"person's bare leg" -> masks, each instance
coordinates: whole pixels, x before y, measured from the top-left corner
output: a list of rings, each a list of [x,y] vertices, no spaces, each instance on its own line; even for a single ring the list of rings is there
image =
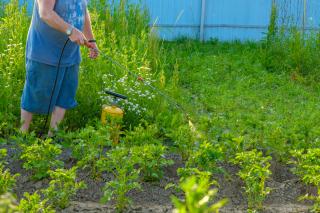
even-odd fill
[[[53,134],[51,130],[56,130],[58,129],[58,125],[60,124],[64,117],[66,110],[66,109],[56,106],[54,109],[54,111],[52,113],[50,125],[50,129],[48,133],[49,138],[50,137],[54,135]]]
[[[23,133],[27,133],[29,129],[32,119],[33,114],[23,109],[21,109],[21,125],[22,125],[20,129],[21,132]]]

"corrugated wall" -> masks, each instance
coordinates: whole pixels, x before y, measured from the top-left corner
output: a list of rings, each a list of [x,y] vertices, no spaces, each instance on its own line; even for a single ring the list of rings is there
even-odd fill
[[[207,0],[206,16],[205,29],[205,38],[209,39],[213,37],[222,40],[233,40],[237,39],[242,40],[259,40],[268,27],[269,20],[272,3],[270,0]]]
[[[320,0],[209,0],[205,0],[204,35],[205,40],[216,38],[223,41],[230,40],[258,40],[262,39],[267,30],[271,10],[272,2],[276,3],[279,9],[280,23],[287,25],[297,25],[299,28],[304,26],[307,30],[312,28],[319,27],[320,21]],[[149,9],[151,17],[151,24],[156,26],[161,38],[169,40],[181,37],[185,37],[197,39],[200,35],[201,10],[202,0],[128,0],[133,3],[142,3]],[[27,0],[30,7],[34,0]],[[304,2],[306,1],[306,7],[304,11]],[[7,0],[0,0],[1,1],[9,1]],[[19,0],[22,2],[26,0]]]

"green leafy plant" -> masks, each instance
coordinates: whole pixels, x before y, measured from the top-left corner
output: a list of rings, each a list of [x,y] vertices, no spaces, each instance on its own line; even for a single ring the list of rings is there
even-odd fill
[[[133,127],[135,128],[131,131],[125,131],[124,144],[129,147],[136,146],[142,146],[148,144],[161,144],[161,142],[158,138],[157,135],[159,131],[157,125],[154,124],[150,125],[146,124],[148,123],[143,124],[145,125],[141,124],[139,126]]]
[[[30,194],[26,192],[25,194],[24,192],[24,198],[21,199],[18,207],[20,212],[25,213],[40,213],[38,212],[45,213],[54,213],[55,211],[51,206],[47,204],[48,202],[48,200],[47,199],[41,200],[41,196],[36,192],[34,194]]]
[[[182,125],[178,127],[179,128],[173,130],[169,133],[169,137],[174,141],[174,146],[179,154],[181,154],[181,156],[183,160],[187,160],[191,155],[193,151],[196,141],[195,135],[194,134],[191,130],[189,126],[186,124],[187,125]]]
[[[19,175],[20,174],[11,175],[10,170],[5,168],[5,163],[3,159],[7,154],[7,150],[5,149],[0,149],[0,195],[4,194],[8,192],[14,187],[16,183],[16,179]]]
[[[271,175],[271,171],[269,170],[271,157],[263,157],[263,153],[256,150],[251,150],[253,151],[249,151],[237,153],[235,158],[231,162],[240,166],[241,168],[238,174],[245,184],[245,191],[248,201],[248,212],[254,212],[259,211],[263,209],[263,202],[266,197],[270,192],[270,188],[265,187],[265,182],[270,175]]]
[[[179,213],[186,213],[190,212],[197,213],[214,213],[212,212],[218,213],[220,208],[221,208],[227,203],[227,199],[224,199],[213,204],[210,204],[213,200],[217,193],[217,189],[211,189],[212,184],[209,178],[205,178],[201,179],[194,176],[191,176],[183,181],[180,186],[183,191],[185,195],[185,199],[181,200],[174,196],[173,195],[171,199],[174,204],[175,208],[172,212]]]
[[[146,181],[151,181],[160,180],[163,176],[163,167],[170,165],[174,163],[172,160],[166,159],[165,155],[166,153],[166,147],[162,145],[161,145],[145,144],[147,145],[140,146],[136,146],[132,148],[132,154],[140,168],[143,175],[143,179]]]
[[[53,144],[51,139],[42,140],[38,139],[31,145],[27,145],[21,144],[22,150],[22,154],[20,158],[24,161],[23,166],[26,170],[31,170],[33,173],[33,179],[40,179],[44,178],[48,176],[48,171],[51,169],[58,168],[63,166],[63,162],[57,159],[57,158],[62,152],[58,145]]]
[[[76,193],[78,190],[83,189],[87,186],[85,184],[83,181],[77,182],[76,177],[76,175],[77,167],[72,167],[72,168],[68,170],[62,169],[58,169],[54,171],[49,171],[50,178],[52,179],[49,184],[49,188],[42,190],[43,193],[46,198],[51,205],[58,208],[63,209],[69,206],[70,200]]]
[[[8,113],[4,114],[5,113],[0,112],[0,122],[1,120],[0,127],[0,143],[2,137],[8,137],[9,135],[14,133],[15,126],[15,122],[16,118],[12,113]]]
[[[195,167],[203,171],[209,171],[213,173],[222,171],[223,170],[219,167],[218,167],[217,163],[222,161],[224,156],[222,149],[218,146],[211,143],[204,141],[198,148],[194,148],[196,149],[192,155],[191,155],[186,164],[186,167],[194,168]]]
[[[184,168],[179,168],[177,169],[177,173],[180,178],[179,181],[180,183],[186,181],[186,179],[187,179],[192,176],[197,178],[198,179],[202,180],[203,179],[210,179],[210,181],[212,177],[212,173],[208,171],[201,171],[197,168],[193,168],[183,167]],[[166,190],[172,188],[173,188],[178,192],[182,191],[181,190],[181,188],[175,183],[174,183],[170,182],[172,183],[168,183],[165,188]],[[219,186],[218,182],[212,180],[211,183],[217,186]]]
[[[96,162],[101,158],[106,147],[111,147],[112,143],[110,139],[110,135],[108,126],[97,125],[99,126],[96,128],[92,126],[87,126],[86,128],[82,129],[78,132],[72,134],[69,138],[72,144],[72,155],[78,160],[77,165],[80,168],[84,169],[88,168],[91,172],[93,177],[99,176]]]
[[[142,189],[138,181],[139,175],[139,170],[135,169],[136,162],[129,149],[124,147],[117,147],[111,150],[106,153],[106,157],[104,159],[100,159],[98,163],[100,170],[110,172],[114,175],[114,180],[107,182],[103,189],[103,196],[100,202],[106,203],[114,199],[117,211],[123,211],[132,201],[127,197],[127,193],[135,189]]]
[[[11,193],[0,194],[0,212],[7,213],[20,213],[16,199]]]
[[[4,160],[7,155],[7,149],[0,149],[0,164],[4,164],[5,163]]]
[[[180,178],[180,182],[184,182],[187,178],[193,176],[199,179],[211,179],[212,175],[212,173],[208,171],[201,171],[197,168],[191,168],[185,167],[187,168],[179,168],[177,169],[177,173]],[[211,183],[213,184],[214,182],[212,181]],[[218,183],[215,184],[218,185]]]
[[[293,158],[290,162],[291,163],[295,165],[295,168],[293,168],[293,172],[299,176],[305,184],[309,184],[315,186],[317,189],[317,195],[307,194],[301,197],[300,199],[305,200],[309,200],[314,201],[314,206],[313,204],[312,212],[319,212],[320,210],[320,149],[318,148],[310,148],[312,149],[302,150],[293,150],[290,152]]]
[[[9,170],[10,169],[6,169],[3,167],[5,166],[0,164],[0,195],[5,193],[9,191],[14,187],[16,183],[16,179],[19,175],[20,174],[16,174],[12,176]]]

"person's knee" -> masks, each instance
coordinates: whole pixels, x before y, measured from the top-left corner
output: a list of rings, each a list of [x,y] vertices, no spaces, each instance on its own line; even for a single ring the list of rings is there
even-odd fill
[[[64,114],[66,111],[66,109],[59,106],[55,106],[53,113],[57,113],[61,114],[62,112]]]
[[[32,119],[33,113],[27,111],[21,108],[21,120],[25,122],[26,122]]]

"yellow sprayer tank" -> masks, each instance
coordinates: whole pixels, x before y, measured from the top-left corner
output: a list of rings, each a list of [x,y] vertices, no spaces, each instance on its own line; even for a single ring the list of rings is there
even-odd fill
[[[102,109],[101,120],[102,124],[107,124],[107,118],[123,119],[124,111],[120,108],[114,105],[111,106],[103,105]]]

